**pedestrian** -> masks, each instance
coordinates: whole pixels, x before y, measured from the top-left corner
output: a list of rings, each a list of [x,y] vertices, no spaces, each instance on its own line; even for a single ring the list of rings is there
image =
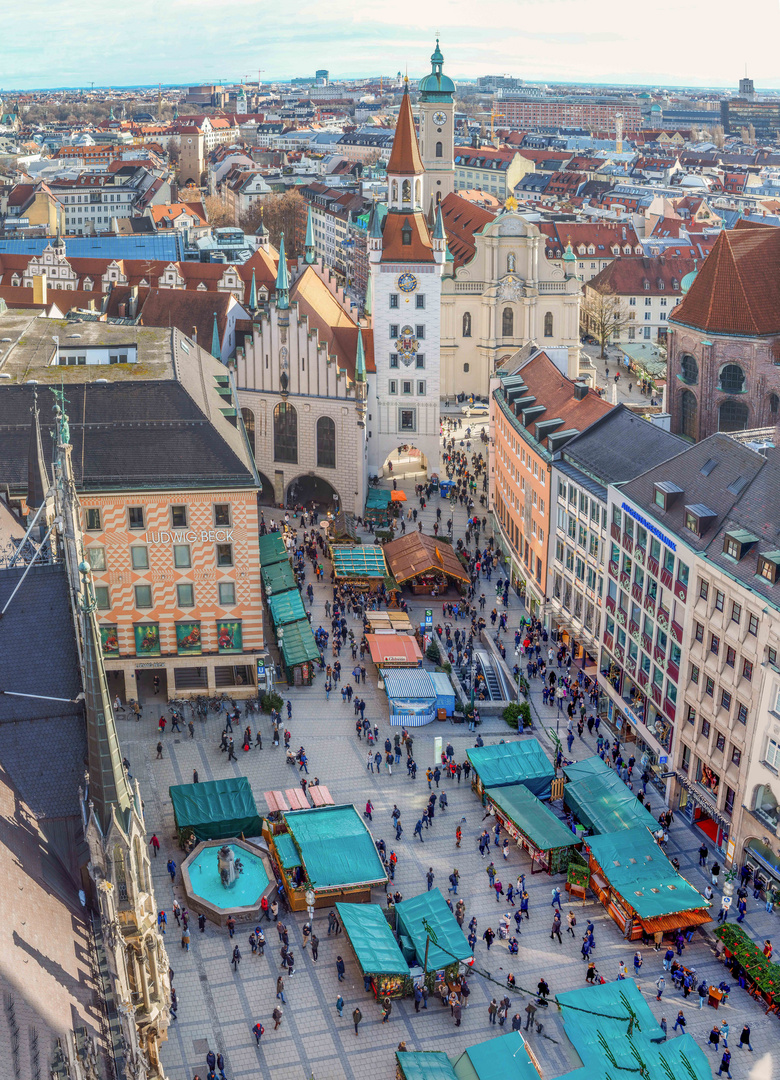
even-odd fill
[[[552,888],[552,899],[551,906],[560,908],[561,904],[561,893],[559,888],[556,886]]]
[[[728,918],[728,912],[731,902],[731,896],[727,894],[724,894],[721,900],[721,905],[717,920],[718,923],[725,923]]]
[[[286,1004],[286,999],[284,995],[284,981],[282,975],[277,976],[276,993],[276,998],[280,1000],[284,1004]]]
[[[494,997],[488,1007],[489,1023],[496,1025],[496,1019],[498,1011],[498,1006],[497,1002]]]
[[[492,943],[495,938],[495,934],[492,928],[488,927],[482,936],[486,944],[488,951],[489,951]]]
[[[167,870],[170,875],[172,884],[173,884],[175,880],[176,868],[176,863],[172,858],[167,861]]]
[[[354,1025],[356,1037],[358,1034],[358,1028],[360,1023],[362,1019],[362,1013],[357,1006],[353,1011],[352,1017]]]
[[[739,1047],[741,1050],[746,1044],[749,1051],[754,1052],[750,1040],[750,1028],[749,1024],[744,1024],[742,1032],[740,1036]]]
[[[574,928],[576,925],[576,916],[573,911],[569,911],[567,915],[567,933],[571,934],[572,937],[575,938],[575,933]],[[636,958],[635,960],[635,966],[636,964]]]
[[[665,987],[665,978],[663,974],[656,980],[657,994],[657,1000],[661,1000]]]
[[[427,886],[427,890],[431,892],[435,875],[431,866],[426,874]]]
[[[154,856],[156,859],[160,847],[160,843],[156,835],[157,834],[153,834],[149,842],[153,849]]]
[[[462,830],[460,824],[456,829],[456,848],[460,848],[461,841],[462,837]]]
[[[643,962],[641,953],[638,949],[634,955],[633,963],[634,967],[635,976],[638,976]]]
[[[391,1014],[392,1009],[392,1005],[390,997],[385,997],[383,1005],[382,1020],[382,1024],[386,1023],[389,1019]]]
[[[263,1025],[259,1022],[253,1026],[252,1030],[255,1036],[256,1040],[256,1045],[259,1046],[260,1044],[261,1038],[265,1030]]]
[[[278,1029],[281,1023],[283,1014],[281,1009],[278,1005],[273,1009],[272,1017],[275,1022],[274,1030]]]
[[[234,968],[234,973],[237,973],[238,967],[240,963],[241,959],[241,955],[238,944],[236,945],[233,950],[231,962]]]
[[[455,1022],[455,1026],[461,1026],[462,1014],[462,1008],[460,1003],[456,1001],[453,1007],[452,1012]]]
[[[537,1009],[533,1003],[529,1001],[525,1009],[527,1020],[526,1018],[525,1030],[529,1030],[535,1024],[535,1016]]]
[[[318,952],[319,940],[317,936],[312,931],[311,938],[311,946],[312,958],[315,963],[318,959]]]
[[[206,917],[202,913],[198,915],[198,926],[201,933],[205,932],[206,921]]]
[[[338,1015],[341,1017],[343,1016],[343,1012],[344,1002],[343,998],[340,993],[337,998],[336,1005]]]
[[[594,984],[597,971],[594,961],[590,961],[587,968],[586,977],[586,983]]]
[[[718,1076],[722,1076],[725,1070],[727,1077],[731,1080],[730,1066],[731,1056],[730,1050],[726,1049],[724,1051],[718,1071]]]
[[[561,918],[560,913],[556,911],[553,919],[550,937],[551,941],[556,935],[560,944],[562,944],[562,939],[560,930],[561,926]]]
[[[189,951],[190,941],[190,935],[188,929],[185,927],[182,932],[181,939],[181,946],[185,951]]]
[[[666,1041],[668,1034],[667,1022],[665,1017],[662,1017],[660,1021],[660,1026],[664,1034],[664,1041]]]
[[[336,965],[338,977],[338,981],[343,981],[345,974],[345,965],[343,960],[341,956],[338,955]]]
[[[673,1031],[676,1031],[679,1027],[682,1034],[685,1034],[685,1030],[687,1022],[682,1009],[678,1013],[675,1023],[673,1027]]]
[[[702,1009],[708,998],[709,992],[706,980],[702,979],[697,988],[697,990],[699,997],[699,1009]]]
[[[728,1042],[729,1026],[727,1021],[723,1020],[721,1024],[720,1031],[720,1036],[723,1042],[724,1047],[728,1048]]]

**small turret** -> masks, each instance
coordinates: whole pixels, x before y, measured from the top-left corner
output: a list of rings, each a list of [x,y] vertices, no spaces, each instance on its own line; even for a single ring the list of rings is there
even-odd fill
[[[567,243],[562,260],[564,264],[565,276],[568,278],[572,278],[576,276],[576,257],[572,248],[570,239]]]
[[[306,264],[311,265],[316,262],[316,251],[314,239],[312,216],[311,206],[308,206],[304,256],[304,260]]]
[[[282,231],[280,239],[278,269],[276,281],[276,305],[278,309],[285,310],[289,308],[289,277],[285,253],[284,234]]]
[[[249,304],[250,311],[253,315],[257,310],[257,296],[255,272],[253,268],[250,291]]]
[[[436,209],[436,215],[434,229],[432,235],[432,239],[435,261],[438,263],[443,263],[446,257],[447,239],[443,223],[443,220],[440,203]]]
[[[220,360],[221,358],[221,346],[217,320],[217,315],[215,311],[213,318],[212,340],[211,347],[211,353],[214,358]]]

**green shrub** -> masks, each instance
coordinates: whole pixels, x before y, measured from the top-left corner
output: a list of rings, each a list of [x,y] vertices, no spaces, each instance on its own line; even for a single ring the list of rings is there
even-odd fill
[[[518,703],[514,702],[509,704],[503,711],[503,718],[508,725],[515,729],[524,729],[532,726],[532,720],[530,706],[527,702]]]
[[[283,698],[277,692],[270,692],[263,695],[261,699],[261,707],[263,712],[270,714],[273,709],[279,711],[283,708],[284,702]]]
[[[438,664],[440,660],[440,657],[438,645],[432,641],[428,646],[426,650],[426,658],[431,661]]]

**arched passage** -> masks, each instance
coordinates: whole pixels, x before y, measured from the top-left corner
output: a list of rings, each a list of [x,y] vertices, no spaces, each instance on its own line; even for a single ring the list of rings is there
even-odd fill
[[[397,477],[427,475],[428,469],[428,461],[426,455],[412,444],[401,444],[388,455],[379,474],[385,477]]]
[[[258,470],[258,475],[261,486],[258,495],[258,501],[260,505],[275,506],[275,496],[273,484],[263,473]]]
[[[340,496],[336,489],[326,480],[312,473],[299,475],[288,484],[285,503],[287,507],[295,507],[300,506],[310,510],[313,503],[322,510],[339,510],[341,501]]]

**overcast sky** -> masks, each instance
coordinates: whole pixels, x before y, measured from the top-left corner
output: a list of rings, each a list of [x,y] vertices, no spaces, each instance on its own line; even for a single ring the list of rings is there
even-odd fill
[[[139,0],[109,4],[102,0],[31,0],[24,4],[7,1],[0,6],[0,39],[3,44],[2,89],[90,85],[113,85],[256,80],[262,67],[265,81],[310,74],[318,67],[328,68],[333,77],[358,77],[406,71],[414,78],[425,72],[436,31],[440,31],[447,72],[455,79],[502,72],[533,81],[612,82],[735,87],[746,65],[758,88],[780,86],[776,54],[780,28],[780,0],[755,0],[742,21],[720,0],[713,4],[660,0],[648,5],[615,0],[496,0],[484,6],[473,0],[395,0],[391,3],[340,1],[267,4],[260,0]],[[731,13],[726,25],[717,16]]]

